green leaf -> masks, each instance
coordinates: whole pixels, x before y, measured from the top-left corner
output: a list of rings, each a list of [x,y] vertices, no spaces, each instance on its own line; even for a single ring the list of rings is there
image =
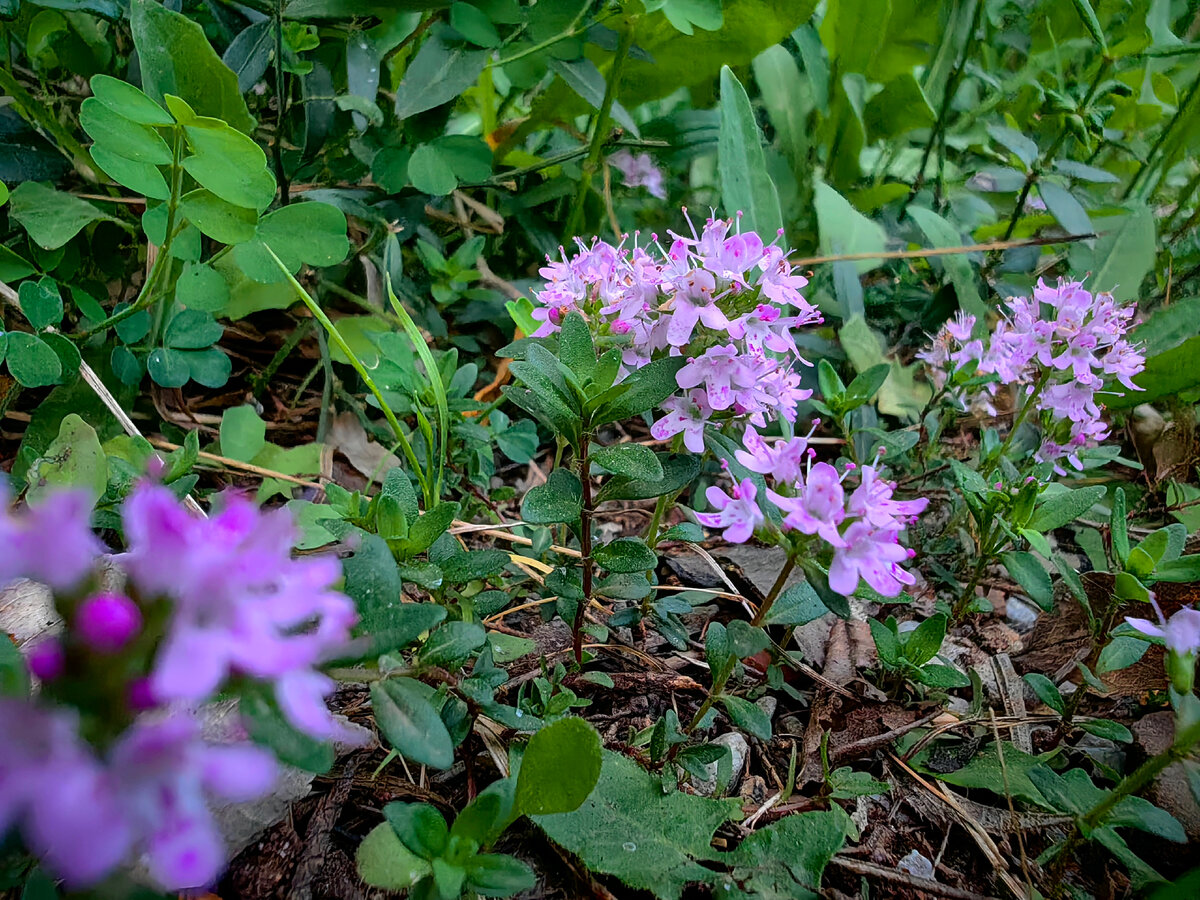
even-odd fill
[[[1061,715],[1065,709],[1065,703],[1058,688],[1051,679],[1040,673],[1033,672],[1022,676],[1026,682],[1041,701]]]
[[[134,85],[104,74],[96,74],[90,82],[94,98],[114,112],[130,120],[144,125],[159,126],[169,126],[174,124],[173,118],[160,106]]]
[[[828,781],[831,789],[830,796],[834,799],[853,799],[863,796],[875,796],[888,793],[891,789],[890,784],[875,779],[866,772],[856,772],[848,767],[842,767],[830,773]]]
[[[181,213],[204,234],[222,243],[235,244],[250,240],[254,237],[258,217],[253,209],[235,205],[204,189],[198,189],[183,196],[180,205]]]
[[[1007,792],[1015,799],[1046,808],[1046,800],[1030,779],[1030,771],[1045,764],[1049,756],[1038,757],[1025,753],[1010,742],[1004,742],[999,747],[993,741],[971,758],[967,764],[952,772],[935,772],[928,767],[930,752],[925,750],[913,760],[917,768],[949,784],[966,788],[984,789],[1002,797],[1006,794],[1006,774],[1007,778]],[[1001,768],[1000,755],[1002,751],[1004,768]]]
[[[432,870],[429,862],[415,855],[400,841],[389,823],[383,822],[372,829],[359,845],[355,857],[358,875],[367,884],[389,891],[400,891],[413,887],[420,879],[429,875]]]
[[[713,896],[720,896],[734,883],[747,889],[742,897],[756,897],[765,900],[815,900],[819,899],[823,873],[828,863],[845,844],[847,827],[845,814],[838,808],[827,812],[813,812],[789,815],[770,825],[756,830],[743,840],[724,860],[734,866],[730,876],[718,877]]]
[[[810,96],[793,54],[782,45],[777,44],[761,52],[753,61],[754,79],[776,135],[794,171],[798,173],[808,168],[807,157],[809,143],[807,117],[811,101],[806,104],[800,99]]]
[[[618,422],[651,410],[678,389],[676,374],[688,362],[684,356],[663,358],[651,362],[637,369],[612,390],[623,389],[617,396],[600,404],[593,415],[591,422],[593,428],[614,422]]]
[[[193,154],[183,159],[182,166],[201,186],[228,203],[262,212],[273,201],[276,189],[274,176],[268,170],[264,151],[252,140],[222,121],[197,117],[185,125],[185,133]]]
[[[700,458],[695,455],[677,455],[657,454],[663,470],[663,478],[655,480],[639,480],[617,475],[604,484],[596,498],[596,504],[612,500],[626,500],[649,499],[676,493],[692,482],[700,472]]]
[[[643,445],[631,443],[625,443],[594,449],[589,458],[596,464],[614,474],[641,481],[661,481],[664,475],[662,465],[654,451]]]
[[[255,458],[265,445],[266,424],[258,415],[253,406],[246,405],[227,409],[223,414],[219,432],[220,444],[223,455],[244,462],[249,462]]]
[[[441,813],[430,804],[393,802],[386,805],[383,811],[386,820],[394,832],[410,851],[425,859],[434,860],[444,854],[449,840],[449,830]]]
[[[164,336],[165,345],[175,349],[194,350],[205,349],[220,340],[224,333],[224,327],[213,319],[211,314],[202,310],[184,309],[175,314],[168,323]]]
[[[559,355],[561,360],[575,375],[581,384],[588,382],[595,371],[597,363],[595,348],[589,328],[582,315],[577,312],[571,312],[563,320],[559,334]]]
[[[355,602],[360,620],[360,630],[371,636],[383,633],[395,625],[400,628],[405,645],[444,618],[444,614],[435,621],[416,623],[424,626],[414,634],[409,634],[402,623],[393,623],[393,616],[400,616],[411,606],[401,601],[401,580],[395,560],[385,541],[377,535],[364,535],[353,555],[343,562],[345,581],[344,590]],[[423,605],[416,608],[427,608]]]
[[[218,272],[207,264],[189,262],[185,264],[175,286],[175,299],[185,307],[215,313],[223,311],[228,302],[230,294],[228,285]]]
[[[1105,486],[1095,485],[1044,496],[1036,508],[1028,527],[1034,530],[1046,533],[1070,523],[1085,513],[1105,496],[1106,490]]]
[[[730,718],[737,727],[764,741],[770,741],[772,734],[772,730],[770,718],[758,705],[743,698],[734,696],[722,696],[720,700]]]
[[[57,283],[47,275],[36,281],[24,281],[19,288],[19,304],[22,312],[33,328],[39,331],[60,324],[64,313],[63,301]]]
[[[516,789],[515,806],[523,815],[540,816],[573,812],[583,804],[595,788],[601,772],[601,740],[595,729],[581,718],[567,717],[544,727],[534,734],[523,756]]]
[[[178,352],[180,356],[184,357],[191,379],[204,387],[215,388],[223,387],[227,383],[232,371],[232,364],[230,358],[215,346],[203,350]]]
[[[861,372],[845,390],[847,401],[864,402],[871,400],[881,388],[889,375],[891,368],[888,363],[879,363]]]
[[[1001,560],[1009,573],[1029,596],[1041,609],[1049,611],[1053,606],[1053,586],[1048,572],[1033,554],[1025,551],[1009,551],[1001,554]]]
[[[148,163],[133,161],[112,152],[97,144],[91,147],[89,152],[96,165],[114,181],[151,199],[164,200],[170,198],[170,189],[161,171],[155,166]]]
[[[454,171],[433,144],[423,144],[414,150],[408,164],[408,177],[414,187],[423,193],[438,196],[444,196],[454,191],[458,184]]]
[[[954,287],[960,307],[966,312],[976,316],[982,323],[988,310],[979,292],[977,277],[967,254],[952,254],[939,257],[941,264]],[[952,247],[972,243],[964,240],[960,232],[943,218],[932,211],[918,206],[909,206],[908,212],[934,248]]]
[[[254,742],[267,747],[283,762],[309,772],[324,773],[330,769],[334,760],[334,749],[332,743],[319,741],[296,729],[283,715],[273,697],[269,695],[264,687],[257,685],[245,691],[240,697],[239,710],[247,732]]]
[[[452,670],[460,665],[475,651],[482,647],[487,642],[487,634],[482,626],[474,622],[451,621],[440,626],[423,645],[419,654],[419,663],[424,666],[440,667]]]
[[[902,655],[910,663],[917,666],[922,666],[937,654],[945,637],[947,625],[947,617],[943,614],[937,614],[926,619],[915,629],[904,636]]]
[[[24,387],[31,388],[42,387],[58,383],[62,374],[62,366],[59,357],[47,343],[37,336],[21,332],[11,332],[7,334],[8,340],[6,359],[10,372],[15,380]]]
[[[372,708],[378,727],[394,749],[408,760],[440,769],[448,769],[454,762],[454,744],[441,717],[428,700],[433,690],[410,678],[390,678],[372,683],[370,691]]]
[[[1094,291],[1111,291],[1118,301],[1125,302],[1139,298],[1142,280],[1153,269],[1157,245],[1154,215],[1148,207],[1137,204],[1124,216],[1106,219],[1093,249],[1081,242],[1072,243],[1068,255],[1070,269],[1077,272],[1089,272],[1088,289]],[[1136,403],[1149,402],[1146,397],[1140,396]]]
[[[505,897],[534,888],[538,882],[537,876],[527,864],[509,855],[488,853],[475,855],[467,860],[466,865],[467,876],[465,887],[484,896],[495,897]]]
[[[171,149],[154,128],[131,121],[94,97],[90,97],[81,104],[79,117],[80,125],[99,146],[108,152],[132,161],[156,166],[170,164],[173,158]]]
[[[1110,526],[1113,552],[1119,566],[1124,566],[1129,557],[1130,545],[1128,533],[1128,524],[1126,520],[1126,496],[1124,490],[1119,487],[1115,489],[1110,521]]]
[[[594,549],[593,558],[600,567],[616,573],[629,573],[646,572],[654,569],[657,564],[657,555],[640,538],[619,538],[609,543]]]
[[[415,58],[410,62],[396,91],[395,114],[398,119],[404,119],[454,100],[475,83],[488,58],[488,50],[472,49],[465,45],[449,43],[435,31],[422,45]]]
[[[1155,580],[1164,582],[1187,583],[1200,580],[1200,553],[1181,557],[1177,559],[1161,563],[1154,569]]]
[[[1145,403],[1152,403],[1165,397],[1172,397],[1194,388],[1200,384],[1200,368],[1194,364],[1197,355],[1200,351],[1200,335],[1166,351],[1147,358],[1144,371],[1134,377],[1133,382],[1143,390],[1122,392],[1121,388],[1115,388],[1116,393],[1106,397],[1105,407],[1115,409],[1126,409]]]
[[[1074,723],[1078,728],[1094,736],[1121,743],[1131,743],[1134,738],[1127,727],[1115,721],[1103,719],[1081,719]]]
[[[1108,47],[1106,39],[1095,12],[1089,0],[1072,0],[1074,5],[1088,32],[1096,42],[1103,56],[1108,56]]]
[[[1084,207],[1069,190],[1058,184],[1044,180],[1038,182],[1038,191],[1048,210],[1067,233],[1073,235],[1094,233],[1094,227]]]
[[[821,38],[828,50],[831,61],[843,72],[866,72],[884,41],[892,6],[890,0],[844,0],[830,9],[821,23]]]
[[[470,42],[481,47],[494,47],[500,44],[500,37],[487,13],[465,2],[453,2],[450,6],[449,25]]]
[[[917,670],[915,678],[925,685],[944,688],[962,688],[971,686],[970,678],[954,667],[938,664],[928,664]]]
[[[255,239],[234,248],[234,256],[239,266],[247,276],[260,283],[273,283],[283,280],[284,275],[264,247],[270,247],[292,274],[296,274],[304,263],[318,268],[336,265],[344,261],[349,250],[346,216],[339,208],[326,203],[309,201],[292,203],[263,216],[258,222]]]
[[[579,520],[582,507],[582,487],[577,476],[568,470],[559,468],[553,471],[545,484],[533,487],[527,493],[521,504],[521,518],[531,524],[541,525],[561,523],[571,524]]]
[[[138,53],[144,89],[150,100],[161,103],[167,93],[175,95],[188,102],[199,114],[224,120],[243,133],[249,134],[255,125],[238,88],[236,76],[220,59],[209,43],[200,25],[152,0],[132,0],[130,8],[133,41]]]
[[[86,201],[34,181],[25,181],[12,191],[9,206],[9,216],[23,226],[33,241],[45,250],[54,250],[64,245],[87,225],[95,221],[118,221]]]
[[[894,628],[889,626],[895,621],[891,619],[886,624],[871,618],[868,623],[879,658],[882,662],[891,667],[899,665],[901,658],[901,644]]]
[[[63,418],[56,438],[39,458],[32,463],[25,477],[29,484],[28,499],[34,505],[49,489],[73,488],[87,492],[94,502],[104,495],[108,479],[108,463],[106,455],[95,430],[78,415],[71,413]]]
[[[774,625],[785,626],[800,626],[824,616],[829,611],[808,581],[800,581],[783,591],[770,608],[762,622],[763,627]]]
[[[743,226],[769,238],[782,228],[782,216],[778,194],[767,169],[759,131],[753,109],[744,88],[728,66],[723,66],[720,75],[720,123],[718,147],[718,161],[723,203],[727,215],[743,214]]]
[[[12,641],[7,639],[0,642],[0,697],[14,697],[23,700],[28,697],[31,685],[27,664],[24,655],[20,652]]]
[[[600,780],[588,800],[575,812],[533,817],[533,821],[556,843],[581,858],[589,870],[616,877],[632,888],[650,891],[658,898],[677,900],[688,882],[712,883],[717,875],[698,863],[718,858],[710,843],[716,828],[740,813],[738,800],[710,800],[679,792],[663,794],[660,780],[647,773],[638,763],[612,751],[603,751]]]
[[[936,122],[936,115],[920,83],[911,73],[905,72],[893,79],[866,104],[863,117],[869,136],[873,139],[892,139],[906,134],[912,130],[931,127]],[[934,239],[927,231],[927,237]]]

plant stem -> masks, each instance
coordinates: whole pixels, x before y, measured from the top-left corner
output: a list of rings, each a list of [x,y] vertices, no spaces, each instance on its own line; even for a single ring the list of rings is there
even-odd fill
[[[616,99],[623,68],[634,41],[634,20],[630,20],[622,32],[606,85],[605,93],[599,110],[593,120],[588,154],[583,165],[579,189],[573,202],[564,235],[564,241],[577,234],[582,224],[586,199],[591,187],[593,175],[599,168],[600,159],[607,136],[612,107]]]
[[[333,343],[341,349],[370,392],[374,395],[384,415],[406,456],[422,489],[427,511],[437,499],[432,493],[430,485],[408,438],[391,408],[362,363],[357,357],[331,320],[268,246],[265,250],[270,254],[286,277],[294,291],[326,331]]]
[[[763,620],[782,591],[784,586],[795,567],[797,561],[790,553],[782,569],[764,601],[752,619],[750,624],[757,627],[762,625]]]
[[[1158,137],[1144,161],[1139,167],[1122,195],[1122,200],[1127,200],[1143,176],[1157,160],[1159,153],[1169,137],[1173,134],[1181,122],[1191,121],[1188,116],[1193,102],[1200,92],[1200,75],[1193,82],[1184,98],[1180,103],[1175,114],[1165,128],[1159,133]]]
[[[657,545],[658,532],[664,517],[677,492],[660,495],[658,499],[651,519],[645,533],[645,542],[652,549]]]
[[[572,628],[573,634],[573,651],[576,664],[582,666],[582,631],[586,610],[590,605],[593,587],[593,569],[591,531],[592,501],[588,454],[589,435],[584,434],[581,440],[581,450],[579,455],[580,477],[582,489],[582,500],[580,518],[580,544],[582,572],[582,590],[583,596],[577,607]]]
[[[288,205],[290,198],[290,188],[283,161],[282,142],[284,133],[286,112],[286,99],[285,88],[286,78],[283,66],[283,14],[284,0],[277,0],[274,19],[275,31],[275,87],[277,107],[277,119],[275,139],[273,145],[273,158],[276,177],[279,186],[281,207]]]
[[[994,458],[982,467],[980,473],[986,481],[998,465],[1000,460],[1006,455],[1020,427],[1029,415],[1046,384],[1049,373],[1043,371],[1014,420],[1008,434]]]

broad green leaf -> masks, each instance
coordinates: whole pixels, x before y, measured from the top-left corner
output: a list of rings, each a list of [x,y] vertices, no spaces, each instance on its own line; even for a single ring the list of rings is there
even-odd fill
[[[1183,583],[1187,583],[1200,580],[1200,553],[1181,557],[1177,559],[1161,563],[1155,568],[1154,574],[1157,581]]]
[[[40,183],[26,180],[11,192],[8,214],[27,231],[31,239],[43,249],[54,250],[64,245],[88,224],[102,220],[117,221],[88,202]]]
[[[648,481],[657,481],[662,479],[664,474],[662,465],[655,453],[648,447],[638,444],[627,443],[613,445],[593,450],[590,456],[591,461],[614,474],[637,480]]]
[[[930,754],[925,750],[914,759],[916,767],[947,783],[961,787],[987,790],[1001,797],[1005,796],[1005,772],[1001,770],[1000,754],[1003,753],[1004,768],[1007,773],[1007,789],[1012,798],[1043,807],[1047,806],[1046,799],[1030,780],[1029,771],[1045,764],[1048,756],[1038,757],[1025,753],[1008,741],[998,747],[994,742],[989,744],[962,767],[950,773],[935,772],[927,767]]]
[[[657,564],[657,556],[641,539],[629,537],[617,539],[593,550],[593,558],[600,567],[615,573],[629,573],[646,572],[655,568]]]
[[[263,247],[268,245],[293,275],[305,264],[320,268],[342,263],[349,251],[345,213],[328,203],[308,201],[293,203],[264,215],[258,222],[255,239],[234,248],[234,255],[240,268],[249,277],[258,282],[271,283],[283,280],[279,267]]]
[[[936,115],[920,84],[911,73],[903,73],[891,81],[867,103],[864,112],[864,121],[871,139],[893,139],[916,129],[931,127],[935,123]],[[934,238],[927,233],[927,237]]]
[[[448,842],[449,833],[444,816],[428,803],[410,803],[394,802],[386,805],[383,810],[385,818],[394,832],[410,851],[425,859],[433,860],[442,855]]]
[[[726,66],[721,69],[720,81],[721,91],[718,160],[723,202],[727,216],[742,214],[743,226],[769,238],[782,229],[782,215],[777,190],[767,170],[758,126],[747,93],[732,71]]]
[[[1044,496],[1036,508],[1029,525],[1030,529],[1046,533],[1070,523],[1085,513],[1105,496],[1106,490],[1105,486],[1095,485]]]
[[[1049,611],[1053,605],[1053,587],[1049,574],[1033,554],[1025,551],[1010,551],[1001,554],[1001,560],[1009,573],[1029,596],[1041,609]]]
[[[228,285],[218,272],[209,265],[189,262],[185,264],[175,284],[175,299],[185,307],[215,313],[221,312],[229,302],[230,293]]]
[[[130,17],[133,41],[138,53],[144,89],[150,100],[160,103],[168,93],[182,98],[200,114],[222,119],[241,132],[249,134],[255,125],[238,88],[236,76],[217,56],[199,24],[153,0],[131,0]]]
[[[193,153],[182,161],[182,166],[201,186],[228,203],[260,212],[268,207],[274,199],[276,191],[275,177],[268,171],[265,153],[253,140],[221,121],[205,118],[197,118],[184,127],[188,143]]]
[[[143,92],[133,85],[108,75],[99,74],[92,77],[90,84],[95,98],[114,112],[130,120],[144,125],[159,126],[167,126],[175,124],[173,118],[157,103],[152,100]]]
[[[1057,687],[1052,680],[1043,674],[1034,672],[1022,676],[1038,698],[1048,706],[1060,714],[1065,711],[1065,703]]]
[[[829,9],[821,24],[821,38],[828,50],[831,60],[841,72],[866,72],[885,37],[892,6],[891,0],[843,0]]]
[[[5,359],[13,378],[24,387],[31,388],[42,387],[58,383],[62,375],[62,366],[59,357],[47,343],[37,336],[21,332],[9,332],[8,337],[8,345]]]
[[[148,355],[146,365],[147,371],[155,383],[163,387],[174,388],[182,387],[190,378],[191,369],[186,358],[181,351],[177,351],[169,348],[157,348]]]
[[[504,897],[530,890],[538,884],[538,879],[533,870],[524,862],[516,858],[505,854],[486,853],[474,855],[465,863],[467,876],[465,887],[483,896]],[[456,5],[466,6],[465,2]]]
[[[559,334],[559,353],[561,361],[573,372],[582,385],[591,379],[597,364],[595,347],[586,320],[577,312],[571,312],[563,320]]]
[[[521,518],[528,523],[541,525],[561,523],[573,523],[579,519],[582,506],[582,487],[578,478],[575,474],[565,469],[555,469],[550,475],[546,483],[530,488],[521,504]]]
[[[600,405],[592,417],[592,428],[613,422],[618,422],[650,410],[679,389],[675,378],[678,372],[688,361],[681,356],[663,358],[651,362],[634,371],[618,386],[626,389],[613,399]]]
[[[435,196],[443,196],[453,192],[459,183],[449,163],[433,144],[423,144],[414,150],[408,164],[408,177],[412,185],[421,192]]]
[[[488,638],[482,625],[472,622],[452,621],[444,624],[435,630],[422,646],[419,655],[419,662],[423,665],[452,669],[460,665],[475,651],[482,647]]]
[[[265,445],[266,424],[258,415],[252,406],[245,405],[228,409],[223,414],[219,430],[220,444],[223,455],[241,461],[248,462],[254,459]]]
[[[82,102],[79,117],[80,125],[95,142],[106,151],[133,161],[157,166],[172,163],[172,150],[154,128],[131,121],[93,96]]]
[[[800,626],[819,618],[830,612],[807,581],[801,581],[784,590],[774,602],[761,623],[764,627],[773,625],[788,626]]]
[[[1153,268],[1157,246],[1154,213],[1145,205],[1136,205],[1125,215],[1100,219],[1097,228],[1099,235],[1093,248],[1079,242],[1072,244],[1068,254],[1070,269],[1076,272],[1090,272],[1087,289],[1095,291],[1111,291],[1118,301],[1126,302],[1139,298],[1142,281]],[[1149,402],[1147,398],[1141,396],[1136,402]]]
[[[181,197],[181,213],[204,234],[222,243],[236,244],[253,239],[258,216],[253,209],[235,205],[204,189],[197,189]]]
[[[105,147],[95,144],[90,149],[90,154],[96,165],[114,181],[151,199],[164,200],[170,198],[170,189],[159,168],[148,163],[136,162],[111,152]]]
[[[961,309],[976,316],[982,324],[987,313],[987,308],[979,293],[977,276],[967,254],[953,254],[938,257],[954,287]],[[934,247],[939,248],[961,246],[972,242],[963,240],[962,234],[943,218],[930,210],[917,206],[910,206],[907,211]]]
[[[730,718],[739,729],[743,730],[761,740],[766,741],[771,740],[772,730],[770,718],[758,705],[743,698],[734,696],[722,696],[720,700]]]
[[[778,139],[795,173],[799,173],[806,167],[809,142],[807,117],[812,105],[812,98],[793,56],[784,46],[777,44],[763,51],[753,61],[754,78]]]
[[[579,718],[567,717],[544,727],[535,733],[524,753],[516,785],[515,808],[522,814],[533,816],[574,812],[584,803],[595,788],[601,772],[601,743],[599,735],[591,725]]]
[[[367,884],[389,891],[401,891],[412,887],[422,878],[430,874],[432,870],[429,862],[413,854],[399,839],[390,825],[385,822],[374,827],[361,842],[355,854],[355,859],[358,875]]]
[[[849,202],[831,187],[823,182],[817,181],[814,186],[814,207],[818,224],[821,255],[859,254],[884,251],[886,242],[886,233],[881,225],[863,215],[851,206]],[[879,259],[856,260],[852,265],[861,275],[879,266]]]
[[[1181,344],[1147,359],[1145,370],[1132,379],[1142,391],[1126,391],[1118,385],[1113,389],[1115,394],[1106,396],[1105,406],[1115,409],[1124,409],[1174,396],[1193,389],[1200,384],[1200,368],[1195,365],[1196,356],[1200,351],[1200,336],[1188,339]]]
[[[649,499],[675,493],[683,489],[695,479],[700,469],[700,460],[695,454],[677,455],[657,454],[663,473],[661,479],[649,480],[634,479],[623,476],[615,476],[604,484],[596,498],[596,504],[612,500],[626,500]]]
[[[1038,184],[1038,191],[1048,210],[1068,234],[1076,235],[1094,233],[1094,227],[1084,207],[1068,189],[1056,183],[1042,180]]]
[[[108,461],[95,430],[78,415],[73,413],[63,418],[57,437],[40,457],[31,465],[26,476],[29,485],[28,498],[34,505],[50,489],[73,488],[87,492],[94,502],[105,493],[108,477]]]
[[[403,678],[390,678],[372,683],[370,692],[372,708],[378,727],[394,749],[408,760],[440,769],[450,768],[454,760],[454,744],[439,714],[430,703],[431,689],[413,679]]]
[[[536,824],[555,842],[580,858],[590,870],[616,877],[632,888],[649,891],[662,900],[677,900],[689,882],[712,883],[720,876],[698,863],[718,858],[710,843],[715,829],[740,813],[737,800],[710,800],[679,792],[663,794],[660,780],[647,773],[638,763],[614,752],[604,751],[600,780],[588,800],[575,812],[532,817]]]
[[[395,114],[398,119],[404,119],[454,100],[475,83],[487,60],[488,52],[459,43],[451,43],[435,31],[422,45],[417,54],[409,64],[396,90]]]
[[[1112,549],[1119,566],[1123,566],[1129,557],[1130,545],[1126,515],[1126,496],[1124,490],[1119,487],[1115,490],[1110,520]]]
[[[928,664],[916,671],[915,678],[925,685],[943,688],[958,688],[969,687],[971,683],[970,679],[958,669],[950,666],[939,664]]]
[[[844,815],[838,808],[830,811],[816,812],[789,815],[763,828],[757,829],[742,841],[733,852],[725,856],[725,862],[733,866],[731,876],[718,879],[712,896],[725,895],[727,887],[742,886],[747,892],[740,896],[797,900],[818,900],[824,871],[829,862],[845,844],[847,823]]]
[[[353,555],[343,561],[345,581],[344,590],[355,602],[360,621],[359,632],[373,636],[394,626],[393,618],[410,605],[403,603],[401,596],[402,585],[396,562],[385,541],[377,535],[364,535],[361,539]],[[410,641],[438,622],[431,621],[423,628],[411,636]],[[409,637],[406,630],[401,637]]]
[[[220,340],[224,333],[224,327],[213,319],[211,314],[201,310],[183,309],[173,316],[167,326],[164,336],[165,345],[174,349],[193,350],[205,349]]]
[[[904,636],[903,655],[908,662],[921,667],[938,653],[944,640],[947,626],[947,617],[943,614],[937,614],[926,619],[915,629]]]
[[[63,301],[57,283],[47,275],[36,281],[26,281],[21,284],[18,291],[20,308],[25,317],[34,329],[40,331],[60,324],[64,313]]]

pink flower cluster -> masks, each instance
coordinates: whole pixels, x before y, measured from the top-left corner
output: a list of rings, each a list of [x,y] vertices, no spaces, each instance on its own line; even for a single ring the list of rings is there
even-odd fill
[[[914,583],[914,577],[899,565],[914,554],[899,543],[899,534],[928,506],[928,498],[906,501],[894,500],[895,484],[882,479],[878,465],[845,466],[841,472],[826,462],[813,463],[815,454],[804,437],[796,437],[769,445],[752,426],[745,429],[744,448],[735,452],[736,459],[747,469],[771,479],[775,488],[767,487],[766,498],[783,512],[782,529],[816,537],[834,549],[829,569],[829,587],[846,596],[856,591],[860,577],[880,594],[897,596],[905,585]],[[757,502],[757,486],[749,477],[734,485],[730,496],[717,486],[709,487],[705,497],[718,512],[697,514],[697,520],[708,527],[724,529],[724,539],[737,543],[746,541],[766,519]],[[844,484],[851,475],[857,475],[858,485],[848,492]]]
[[[294,728],[318,740],[347,735],[324,704],[334,684],[315,667],[346,644],[357,615],[352,600],[330,588],[342,575],[336,559],[292,559],[293,525],[287,512],[262,513],[247,499],[228,495],[220,512],[208,519],[190,516],[166,487],[144,484],[135,489],[122,510],[128,552],[116,560],[129,577],[125,592],[97,591],[94,575],[102,548],[89,527],[90,503],[78,494],[53,494],[32,509],[15,514],[0,506],[0,578],[33,577],[51,584],[66,627],[61,635],[40,640],[29,652],[29,668],[44,683],[37,698],[0,700],[0,835],[19,827],[27,846],[72,887],[92,886],[136,854],[144,854],[153,877],[167,890],[211,885],[224,865],[225,847],[204,799],[206,791],[235,802],[269,791],[277,771],[273,755],[247,743],[216,745],[204,741],[192,708],[230,686],[233,679],[256,679],[272,686],[281,712]]]
[[[801,387],[795,364],[803,363],[790,330],[822,321],[819,312],[799,293],[808,280],[794,271],[783,250],[752,232],[739,232],[734,220],[709,218],[699,234],[692,225],[690,237],[671,233],[672,242],[665,250],[653,234],[647,246],[612,245],[597,239],[590,246],[578,240],[578,252],[568,260],[550,261],[540,271],[548,284],[536,295],[541,304],[532,314],[541,324],[534,336],[553,334],[567,314],[576,310],[587,318],[598,335],[629,336],[623,359],[626,369],[635,369],[658,357],[687,355],[688,361],[676,378],[684,394],[670,396],[662,405],[665,413],[652,427],[653,436],[662,441],[682,432],[687,449],[702,453],[704,426],[713,417],[745,417],[759,427],[778,417],[795,421],[797,404],[812,394]]]
[[[1044,441],[1034,456],[1040,462],[1054,462],[1057,473],[1066,474],[1058,462],[1064,458],[1076,469],[1082,469],[1079,451],[1099,444],[1109,435],[1097,397],[1107,380],[1114,379],[1130,390],[1140,390],[1131,379],[1144,369],[1144,356],[1125,337],[1136,311],[1135,306],[1121,307],[1109,293],[1091,293],[1079,282],[1060,281],[1054,288],[1040,280],[1031,297],[1010,299],[1007,317],[1000,320],[988,341],[973,336],[976,318],[961,313],[935,336],[931,347],[917,356],[929,365],[935,385],[941,391],[957,371],[973,361],[978,363],[975,375],[996,377],[977,391],[954,389],[949,393],[964,407],[972,406],[994,416],[992,401],[1001,385],[1018,385],[1024,391],[1019,403],[1032,396],[1041,420]]]
[[[663,172],[655,163],[649,153],[633,154],[630,150],[623,148],[610,156],[607,161],[621,173],[624,183],[630,187],[643,187],[654,197],[661,199],[667,198]]]

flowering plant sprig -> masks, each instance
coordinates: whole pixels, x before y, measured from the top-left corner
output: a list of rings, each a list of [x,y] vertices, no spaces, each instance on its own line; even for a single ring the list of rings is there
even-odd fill
[[[261,796],[273,785],[277,766],[271,752],[248,743],[212,744],[203,739],[195,707],[219,693],[257,682],[271,690],[284,718],[298,732],[319,741],[352,735],[332,717],[324,701],[335,685],[316,667],[346,644],[357,615],[351,599],[331,589],[342,575],[335,558],[292,559],[294,528],[287,511],[261,513],[249,500],[230,494],[209,520],[190,515],[166,487],[143,483],[128,498],[122,514],[128,550],[114,560],[128,582],[118,590],[100,586],[101,545],[89,528],[90,502],[80,493],[51,494],[30,510],[0,513],[0,579],[33,578],[51,586],[64,629],[35,643],[27,657],[31,671],[42,683],[37,697],[0,697],[0,836],[16,827],[28,848],[71,887],[89,887],[142,856],[154,881],[171,890],[211,885],[225,864],[225,847],[205,800],[208,792],[236,802]]]
[[[1006,311],[987,340],[976,336],[977,318],[961,313],[934,336],[931,346],[917,356],[927,364],[936,388],[951,397],[963,409],[973,408],[988,415],[996,415],[994,401],[1003,387],[1014,386],[1018,391],[1018,409],[1005,450],[1020,424],[1035,415],[1043,438],[1033,459],[1052,464],[1056,474],[1065,475],[1063,460],[1076,470],[1083,470],[1080,452],[1096,446],[1108,436],[1099,396],[1108,380],[1114,379],[1129,390],[1141,390],[1131,379],[1143,370],[1145,361],[1138,347],[1126,338],[1136,310],[1134,306],[1120,306],[1109,293],[1087,291],[1081,282],[1060,280],[1055,288],[1040,279],[1031,297],[1011,298]]]

